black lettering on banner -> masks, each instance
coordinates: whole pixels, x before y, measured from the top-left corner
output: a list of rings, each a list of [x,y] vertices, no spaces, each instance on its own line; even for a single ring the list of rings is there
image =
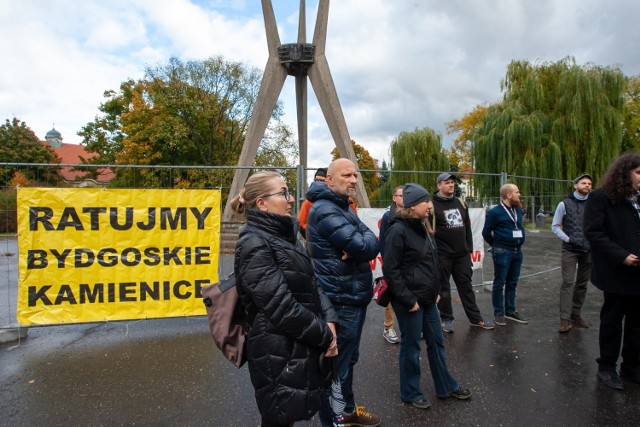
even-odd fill
[[[198,265],[210,264],[212,262],[208,259],[211,253],[209,253],[210,247],[205,247],[199,246],[195,248],[196,255],[195,256],[195,264]]]
[[[152,289],[147,282],[140,282],[140,301],[147,301],[147,296],[150,296],[151,300],[159,300],[160,296],[159,282],[154,280]]]
[[[88,248],[65,249],[61,251],[54,249],[45,250],[39,249],[31,249],[27,251],[27,269],[42,269],[49,266],[48,251],[57,262],[57,268],[85,268],[90,267],[97,263],[102,267],[113,267],[120,263],[125,266],[134,267],[142,263],[148,266],[167,265],[173,264],[177,266],[188,265],[211,265],[211,248],[207,246],[185,247],[178,246],[161,248],[149,247],[142,249],[135,247],[126,247],[118,254],[118,249],[109,247],[100,249],[97,253]]]
[[[178,226],[178,222],[180,222],[180,229],[183,230],[187,229],[186,207],[182,207],[176,208],[175,216],[172,215],[172,209],[168,207],[160,207],[161,228],[163,230],[167,230],[167,223],[171,230],[176,230]]]
[[[115,302],[115,284],[111,282],[107,284],[108,288],[108,302],[112,303]]]
[[[83,213],[89,213],[90,217],[90,229],[93,231],[99,230],[99,215],[105,213],[106,213],[106,207],[83,207]]]
[[[170,282],[168,281],[163,281],[163,296],[165,300],[169,300],[170,296]]]
[[[195,207],[191,207],[190,209],[197,221],[197,229],[200,230],[204,230],[205,228],[205,220],[210,213],[212,209],[211,207],[206,207],[202,212],[202,213]]]
[[[164,265],[169,265],[173,259],[176,265],[182,265],[182,263],[177,253],[178,252],[183,248],[180,247],[176,247],[171,250],[169,249],[171,248],[164,248]]]
[[[47,267],[48,264],[46,251],[42,250],[37,250],[28,250],[27,255],[27,269],[39,269]]]
[[[133,207],[125,207],[125,224],[119,224],[118,219],[118,209],[120,208],[114,207],[109,208],[110,220],[110,224],[113,229],[121,231],[125,231],[131,229],[133,225],[133,215],[134,211]]]
[[[139,282],[130,282],[108,283],[106,287],[107,295],[106,302],[111,303],[146,301],[165,301],[175,298],[181,300],[185,300],[196,297],[202,298],[201,288],[211,283],[210,279],[197,279],[192,283],[187,280],[179,280],[174,283],[167,281]],[[38,287],[29,285],[28,292],[29,307],[33,307],[40,303],[45,306],[58,305],[96,304],[105,302],[105,283],[98,282],[94,284],[80,283],[78,287],[78,293],[74,294],[72,287],[68,284],[61,284],[57,291],[50,285]]]
[[[76,211],[73,207],[66,207],[63,211],[61,218],[58,224],[57,231],[64,231],[68,227],[74,228],[79,231],[84,231],[84,228],[80,219]]]
[[[34,286],[28,286],[28,306],[31,307],[35,306],[39,299],[42,303],[45,307],[53,304],[47,296],[46,293],[52,286],[48,285],[46,286],[42,286],[39,290]]]
[[[71,249],[66,249],[62,251],[62,253],[59,252],[55,249],[50,249],[50,251],[55,258],[57,259],[58,263],[58,268],[64,268],[65,266],[65,262],[66,258],[70,255]]]
[[[117,265],[118,259],[117,250],[114,248],[103,248],[98,252],[97,259],[99,265],[105,267],[109,267]]]
[[[123,282],[119,284],[119,291],[120,293],[119,298],[120,302],[134,302],[137,300],[135,296],[135,290],[136,282]],[[130,296],[133,294],[134,296]]]
[[[29,207],[29,231],[38,231],[38,223],[42,224],[42,227],[46,230],[50,231],[55,229],[50,220],[53,216],[53,209],[46,207]]]
[[[146,224],[141,221],[137,222],[136,224],[140,230],[150,230],[154,228],[156,220],[156,209],[152,207],[148,208],[148,221]]]
[[[176,282],[173,287],[173,293],[178,299],[182,299],[182,300],[190,298],[192,294],[191,292],[187,292],[183,294],[181,293],[180,288],[183,286],[187,287],[191,287],[191,284],[187,281],[183,280],[179,280],[181,281]]]
[[[80,268],[89,267],[94,264],[95,256],[93,252],[89,249],[83,248],[75,249],[75,259],[74,268]]]
[[[161,259],[159,255],[160,249],[155,247],[149,247],[144,249],[144,254],[146,258],[144,261],[145,264],[149,266],[155,266],[160,264],[161,260]]]
[[[121,260],[123,265],[128,266],[136,266],[140,263],[141,255],[140,251],[137,248],[131,247],[123,250],[121,254]],[[129,254],[133,254],[133,260],[130,260]]]
[[[187,265],[191,265],[191,247],[185,247],[184,250],[185,254],[184,255],[184,264]]]
[[[104,283],[96,283],[93,288],[93,291],[88,284],[79,284],[80,298],[80,304],[83,304],[87,302],[92,303],[98,302],[99,304],[104,302]]]
[[[67,284],[60,285],[60,289],[55,300],[54,305],[61,305],[64,301],[74,305],[78,303],[77,302],[73,293],[69,285]]]
[[[52,220],[55,211],[49,207],[34,207],[29,207],[29,231],[36,231],[42,230],[51,231],[65,231],[68,227],[82,232],[87,227],[93,231],[100,230],[100,222],[101,216],[107,214],[109,223],[114,230],[125,231],[132,229],[135,225],[138,229],[146,231],[154,229],[159,224],[160,230],[187,230],[188,211],[196,221],[198,230],[204,230],[206,226],[206,220],[212,211],[212,207],[206,207],[201,211],[196,207],[179,207],[175,208],[165,207],[148,207],[145,218],[134,223],[134,215],[135,211],[133,207],[83,207],[81,212],[89,217],[88,224],[83,221],[78,211],[73,207],[64,207],[59,220],[55,226]],[[122,218],[122,210],[124,210],[124,218]]]
[[[202,287],[208,285],[211,281],[207,279],[200,280],[196,279],[194,283],[195,283],[195,297],[198,298],[202,298],[202,293],[201,291]]]

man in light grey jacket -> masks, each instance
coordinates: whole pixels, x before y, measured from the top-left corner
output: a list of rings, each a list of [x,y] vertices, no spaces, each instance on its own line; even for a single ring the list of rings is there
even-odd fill
[[[583,233],[584,206],[592,187],[592,177],[587,174],[582,174],[573,180],[574,193],[558,204],[553,217],[552,230],[562,241],[561,265],[562,273],[562,282],[560,290],[560,325],[558,332],[565,333],[572,329],[572,324],[577,327],[588,328],[589,324],[582,318],[580,312],[586,296],[587,287],[590,276],[591,266],[590,246]]]

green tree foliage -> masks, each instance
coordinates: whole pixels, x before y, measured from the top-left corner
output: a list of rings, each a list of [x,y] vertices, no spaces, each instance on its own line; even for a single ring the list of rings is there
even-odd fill
[[[389,169],[385,159],[383,159],[380,169],[380,184],[383,185],[387,183],[390,178]]]
[[[604,173],[610,161],[618,155],[621,148],[624,77],[619,69],[592,65],[577,66],[573,58],[567,57],[557,62],[533,65],[526,61],[514,61],[509,64],[505,78],[501,84],[504,95],[502,102],[490,106],[483,123],[474,134],[472,157],[476,172],[506,172],[510,175],[538,177],[552,179],[547,181],[518,180],[522,195],[564,194],[567,186],[552,180],[564,179],[568,180],[585,171],[593,174],[596,179]],[[479,177],[476,184],[481,193],[497,193],[494,179]]]
[[[623,132],[622,147],[622,151],[640,150],[640,75],[627,78],[625,89],[624,127]]]
[[[40,141],[33,131],[23,122],[14,117],[11,121],[7,118],[4,124],[0,126],[0,163],[38,163],[59,164],[60,160],[51,147]],[[19,170],[28,181],[46,184],[56,184],[60,181],[59,168],[43,166],[45,167],[31,167]],[[0,172],[0,185],[3,189],[8,186],[18,169],[17,167],[1,167]]]
[[[411,132],[402,132],[390,143],[390,171],[389,180],[381,187],[377,200],[379,205],[389,205],[393,188],[409,182],[416,182],[432,192],[434,188],[435,176],[431,174],[425,174],[424,171],[440,171],[449,170],[449,159],[447,153],[442,147],[442,136],[431,128],[417,128]]]
[[[368,150],[366,148],[352,140],[353,147],[364,186],[370,199],[374,199],[379,191],[381,177],[380,177],[378,160],[372,157]],[[340,158],[339,150],[335,148],[331,151],[332,159],[333,160]]]
[[[269,126],[256,155],[254,165],[258,167],[283,167],[282,174],[287,182],[290,192],[295,194],[297,180],[296,169],[291,169],[297,165],[299,157],[299,146],[298,141],[293,138],[293,133],[290,127],[281,122],[275,122],[273,126]]]
[[[446,123],[446,129],[448,134],[458,133],[453,143],[451,148],[448,152],[451,169],[462,172],[473,172],[471,156],[471,147],[474,134],[482,125],[489,109],[483,105],[477,105],[472,111],[466,114],[460,119],[456,119]]]
[[[122,143],[124,136],[121,127],[121,117],[124,112],[128,111],[132,97],[132,93],[131,89],[135,85],[135,81],[129,80],[120,84],[120,93],[113,90],[108,90],[104,92],[103,97],[107,99],[99,106],[99,110],[102,114],[95,117],[94,121],[89,123],[82,128],[78,135],[82,137],[82,144],[85,145],[86,151],[97,154],[89,160],[84,160],[85,163],[96,164],[116,164],[116,156],[122,149]]]
[[[260,84],[260,71],[238,63],[227,61],[220,56],[200,61],[182,61],[173,57],[167,64],[146,68],[145,77],[137,81],[130,80],[122,83],[119,92],[105,91],[106,100],[100,107],[101,114],[79,132],[88,151],[99,154],[89,162],[95,163],[127,165],[233,165],[237,163]],[[194,175],[180,170],[167,172],[139,169],[118,169],[119,185],[145,184],[167,186],[225,186],[234,172],[214,175],[206,172]],[[277,106],[273,113],[275,119],[279,118],[281,107]]]

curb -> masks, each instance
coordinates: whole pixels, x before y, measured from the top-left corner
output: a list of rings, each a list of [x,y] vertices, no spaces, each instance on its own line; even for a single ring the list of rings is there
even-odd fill
[[[0,329],[0,343],[5,343],[15,341],[19,339],[23,339],[27,337],[29,328],[25,327],[20,327],[18,328],[12,328]]]

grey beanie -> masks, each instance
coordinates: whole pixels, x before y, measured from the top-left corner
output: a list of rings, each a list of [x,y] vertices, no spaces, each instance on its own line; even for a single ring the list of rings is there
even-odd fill
[[[406,183],[403,188],[403,204],[405,208],[409,208],[414,206],[424,201],[428,201],[431,197],[429,192],[424,188],[418,184],[414,183]]]

